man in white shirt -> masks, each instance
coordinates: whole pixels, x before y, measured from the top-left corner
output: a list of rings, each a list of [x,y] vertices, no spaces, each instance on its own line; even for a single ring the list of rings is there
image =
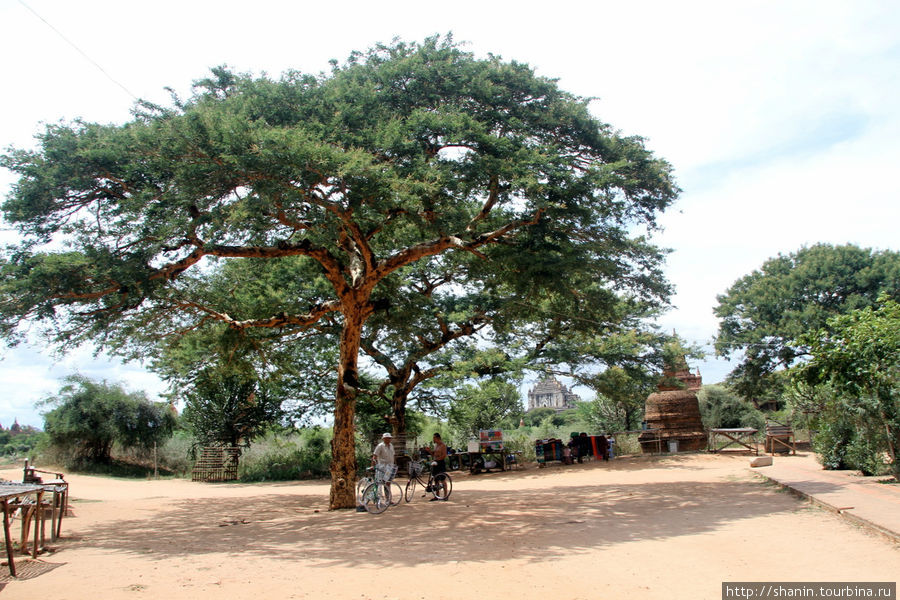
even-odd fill
[[[382,437],[382,442],[378,444],[373,452],[372,459],[376,466],[382,464],[391,465],[395,464],[394,449],[392,445],[392,437],[390,433],[384,433]]]

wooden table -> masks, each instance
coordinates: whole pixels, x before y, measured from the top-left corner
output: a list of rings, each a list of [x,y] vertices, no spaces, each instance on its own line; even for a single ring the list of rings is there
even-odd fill
[[[10,507],[13,511],[21,506],[21,501],[34,495],[36,508],[32,513],[39,521],[35,523],[34,541],[32,553],[33,558],[37,558],[39,543],[39,536],[43,523],[43,512],[40,507],[45,490],[45,486],[37,484],[26,484],[10,482],[0,482],[0,505],[3,511],[3,528],[10,574],[15,578],[16,574],[12,541],[10,535]],[[28,518],[23,514],[23,532],[26,531],[25,526]]]
[[[51,507],[51,541],[55,541],[61,535],[61,523],[68,507],[68,482],[60,479],[56,480],[46,481],[41,484],[35,484],[43,486],[45,492],[51,492],[53,495]]]
[[[709,451],[717,453],[733,445],[740,445],[758,456],[758,446],[754,438],[758,431],[756,428],[719,428],[709,430],[708,447]],[[718,447],[718,444],[720,436],[730,441],[723,446]]]

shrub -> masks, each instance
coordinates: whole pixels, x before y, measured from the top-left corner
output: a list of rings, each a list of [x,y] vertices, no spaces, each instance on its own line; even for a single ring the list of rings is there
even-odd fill
[[[836,416],[830,419],[821,419],[820,428],[813,438],[813,448],[819,460],[826,470],[838,470],[850,468],[847,462],[847,453],[854,430],[852,422],[848,419]]]
[[[269,432],[250,449],[242,454],[239,466],[239,477],[241,481],[276,481],[320,478],[328,476],[331,459],[329,430],[314,427],[288,433]]]
[[[751,427],[761,430],[765,427],[765,415],[753,406],[736,395],[724,385],[717,384],[703,386],[698,394],[698,398],[703,423],[706,428],[728,428]]]
[[[95,381],[81,375],[72,375],[64,379],[64,384],[56,396],[44,402],[55,407],[44,415],[45,429],[53,444],[65,450],[62,456],[67,456],[66,466],[70,468],[84,468],[94,464],[110,463],[113,446],[128,448],[149,449],[171,436],[176,421],[165,403],[151,403],[143,392],[129,393],[121,385]]]

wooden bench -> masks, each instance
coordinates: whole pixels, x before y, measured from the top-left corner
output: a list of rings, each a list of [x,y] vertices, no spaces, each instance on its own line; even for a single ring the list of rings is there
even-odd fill
[[[29,466],[29,461],[27,458],[24,464],[23,483],[28,484],[39,484],[43,483],[42,478],[37,473],[48,475],[53,475],[55,480],[64,480],[64,474],[56,472],[38,469],[33,466]]]
[[[65,481],[63,473],[38,469],[29,465],[29,460],[25,459],[23,476],[23,484],[32,484],[41,485],[45,491],[52,493],[52,500],[43,502],[46,515],[50,517],[51,525],[51,540],[54,541],[60,536],[62,519],[68,513],[69,483]],[[54,478],[46,480],[40,475],[50,475]]]
[[[765,451],[770,454],[789,452],[796,455],[796,447],[793,429],[790,424],[785,424],[772,420],[767,420],[766,425]]]

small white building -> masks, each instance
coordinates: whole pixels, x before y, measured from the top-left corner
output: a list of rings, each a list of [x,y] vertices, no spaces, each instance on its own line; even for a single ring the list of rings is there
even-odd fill
[[[572,392],[564,385],[553,377],[548,377],[535,385],[528,393],[528,403],[527,410],[547,407],[552,408],[558,412],[574,408],[576,402],[580,401],[580,396]]]

